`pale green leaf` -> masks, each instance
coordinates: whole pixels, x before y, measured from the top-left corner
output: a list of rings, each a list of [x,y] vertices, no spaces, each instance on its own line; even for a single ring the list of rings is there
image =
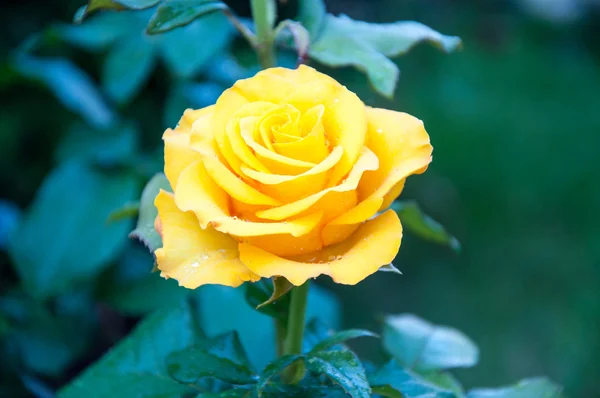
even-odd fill
[[[323,31],[317,40],[311,47],[309,53],[311,57],[329,66],[353,66],[366,73],[375,90],[386,97],[392,97],[399,77],[399,68],[388,58],[403,54],[419,42],[429,41],[448,52],[455,50],[460,46],[460,38],[443,35],[417,22],[405,21],[383,24],[377,24],[353,20],[345,15],[335,16],[328,14],[325,19]]]
[[[315,41],[319,36],[324,26],[326,15],[326,9],[323,0],[299,0],[297,20],[304,26],[309,33],[311,41]]]
[[[162,239],[155,229],[154,225],[158,212],[154,204],[155,199],[161,189],[170,192],[172,191],[168,181],[163,173],[158,173],[151,179],[147,183],[141,195],[140,204],[139,216],[136,228],[129,234],[129,237],[136,239],[143,243],[152,253],[162,246]]]
[[[163,33],[178,27],[184,26],[201,17],[209,13],[226,9],[227,7],[223,2],[214,0],[166,0],[159,5],[155,13],[150,20],[146,30],[150,34],[154,34]]]
[[[129,9],[134,10],[140,10],[149,8],[154,6],[162,0],[89,0],[88,4],[78,9],[74,17],[74,23],[80,23],[91,14],[97,11],[104,10],[111,10],[120,11]]]
[[[478,349],[470,339],[458,330],[442,326],[437,326],[423,320],[411,314],[402,314],[386,317],[383,334],[383,344],[386,351],[390,354],[403,366],[409,369],[416,369],[422,371],[447,369],[459,367],[470,367],[476,364],[478,360]]]
[[[543,376],[538,378],[525,379],[513,386],[499,388],[493,389],[489,388],[481,389],[476,389],[469,391],[467,398],[553,398],[562,398],[562,388]]]

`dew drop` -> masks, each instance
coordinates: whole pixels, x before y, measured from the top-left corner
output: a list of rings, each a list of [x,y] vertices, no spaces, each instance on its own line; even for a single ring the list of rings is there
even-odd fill
[[[336,257],[336,260],[342,260],[343,258],[343,256],[339,255]]]
[[[382,133],[383,132],[382,128],[380,128],[375,131],[378,133]]]
[[[328,261],[333,261],[337,259],[337,257],[335,256],[329,256],[328,259]]]
[[[199,266],[201,264],[198,262],[193,262],[191,265],[191,267],[195,268]]]

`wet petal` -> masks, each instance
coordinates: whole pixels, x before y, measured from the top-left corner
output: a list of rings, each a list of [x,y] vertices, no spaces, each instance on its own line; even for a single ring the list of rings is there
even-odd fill
[[[359,227],[357,231],[348,239],[340,243],[325,248],[318,252],[287,259],[275,255],[248,243],[239,243],[240,257],[243,263],[256,274],[263,277],[283,276],[296,286],[303,284],[308,279],[324,274],[331,276],[336,283],[354,285],[378,270],[382,266],[390,263],[396,255],[400,246],[402,235],[402,227],[396,213],[389,211],[367,222]]]
[[[211,228],[201,229],[195,216],[190,213],[185,213],[178,209],[171,194],[161,191],[155,199],[155,204],[158,210],[164,246],[155,252],[157,263],[163,277],[176,279],[181,286],[193,289],[205,284],[218,284],[236,287],[246,281],[254,281],[261,279],[249,270],[239,259],[239,255],[237,242],[232,238]]]

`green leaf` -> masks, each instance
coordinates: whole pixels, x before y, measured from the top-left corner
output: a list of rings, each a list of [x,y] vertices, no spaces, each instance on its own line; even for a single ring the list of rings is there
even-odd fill
[[[74,17],[74,23],[80,23],[92,13],[102,10],[111,10],[120,11],[129,9],[136,10],[140,10],[153,7],[162,0],[89,0],[87,5],[80,8],[76,13]]]
[[[155,65],[156,57],[155,50],[152,44],[146,40],[141,36],[132,36],[119,41],[111,49],[103,66],[102,77],[102,81],[104,89],[110,97],[119,104],[123,104],[129,102],[139,91],[150,75]]]
[[[445,36],[417,22],[407,21],[384,24],[376,24],[353,20],[343,14],[338,17],[328,14],[325,19],[323,31],[316,42],[312,45],[309,53],[311,57],[327,65],[336,67],[345,66],[353,66],[366,73],[375,90],[386,97],[392,97],[399,77],[399,69],[388,57],[398,56],[404,53],[416,44],[422,41],[429,41],[448,52],[452,51],[460,46],[460,39],[456,37]]]
[[[401,365],[411,369],[415,368],[422,371],[448,369],[459,367],[470,367],[476,364],[478,360],[478,349],[472,341],[458,330],[442,326],[433,325],[411,314],[403,314],[386,317],[383,334],[383,346]]]
[[[464,390],[461,384],[451,373],[447,372],[425,372],[418,375],[423,378],[423,379],[440,388],[446,390],[453,392],[457,398],[465,398]]]
[[[72,45],[92,51],[98,51],[106,48],[131,31],[131,14],[124,12],[108,12],[100,14],[80,25],[66,24],[60,24],[52,27],[52,32],[60,39]]]
[[[4,249],[5,245],[9,242],[10,237],[17,227],[21,218],[22,213],[18,206],[11,202],[6,200],[0,199],[0,249]]]
[[[199,347],[219,357],[227,358],[238,364],[240,364],[251,370],[251,366],[246,353],[241,343],[238,333],[234,331],[230,331],[212,338],[202,341]]]
[[[108,128],[115,120],[115,116],[105,103],[90,77],[70,61],[62,58],[37,58],[26,55],[20,55],[14,59],[13,66],[23,76],[40,81],[46,86],[67,109],[79,114],[90,124],[98,128]]]
[[[323,0],[299,0],[297,20],[306,28],[310,35],[311,42],[317,40],[323,30],[326,18],[326,9]]]
[[[312,348],[311,353],[313,353],[329,349],[331,347],[344,342],[348,340],[357,338],[362,337],[379,337],[378,335],[372,332],[366,330],[356,329],[351,329],[347,330],[334,333],[333,335],[323,340],[317,344]]]
[[[268,386],[272,379],[278,375],[293,364],[298,361],[303,360],[303,357],[298,355],[286,355],[276,359],[268,364],[263,371],[259,378],[257,382],[257,391],[259,398],[264,389]]]
[[[293,286],[288,280],[283,277],[274,277],[271,279],[264,278],[254,283],[248,283],[245,287],[245,296],[247,303],[261,312],[284,321],[287,320],[287,313],[289,305],[289,298],[286,294],[292,290]]]
[[[181,351],[175,352],[167,357],[167,366],[169,374],[175,379],[184,384],[195,383],[201,378],[206,377],[213,377],[234,384],[251,384],[255,382],[257,377],[246,367],[234,362],[229,359],[212,354],[208,352],[202,347],[190,347]]]
[[[562,388],[543,376],[538,378],[526,379],[513,386],[494,389],[476,389],[469,391],[467,398],[533,398],[559,398],[563,396],[562,392]]]
[[[157,216],[158,212],[154,204],[155,199],[161,189],[166,191],[171,192],[171,188],[167,179],[163,173],[158,173],[147,183],[141,195],[140,204],[139,216],[136,228],[129,234],[129,237],[138,240],[146,246],[152,253],[162,246],[162,239],[154,227],[154,223]]]
[[[321,351],[311,354],[306,358],[305,363],[308,370],[317,374],[324,374],[341,387],[342,387],[347,394],[354,398],[367,398],[371,397],[371,390],[367,381],[367,377],[361,363],[354,353],[348,350],[342,351]]]
[[[98,165],[106,167],[110,167],[128,165],[136,154],[138,149],[138,130],[132,123],[126,123],[114,126],[108,129],[94,129],[82,123],[75,123],[59,144],[55,156],[57,162],[62,163],[71,160],[76,160],[91,165]]]
[[[120,313],[132,316],[138,316],[146,314],[161,308],[168,308],[177,304],[191,291],[180,287],[175,279],[164,279],[157,273],[151,271],[154,260],[151,254],[140,245],[131,242],[118,263],[105,278],[100,281],[99,295],[101,300],[105,302]]]
[[[421,238],[429,241],[448,246],[456,252],[460,252],[461,248],[459,241],[453,236],[447,232],[443,226],[422,212],[418,204],[414,201],[397,201],[392,204],[391,208],[395,210],[398,214],[404,227]]]
[[[387,397],[402,398],[454,398],[455,396],[451,391],[440,388],[430,383],[416,374],[401,368],[396,362],[392,360],[377,371],[369,376],[369,381],[374,393]]]
[[[187,82],[173,85],[170,91],[165,104],[163,117],[165,126],[171,128],[175,127],[178,122],[181,118],[184,110],[189,108],[198,109],[215,104],[217,99],[226,88],[225,86],[210,81],[199,83],[191,83]]]
[[[93,340],[97,326],[94,312],[90,310],[92,303],[88,296],[84,295],[69,296],[62,298],[74,301],[78,304],[69,308],[62,307],[52,308],[26,295],[22,292],[13,290],[6,293],[0,298],[0,313],[7,324],[7,329],[0,340],[0,346],[4,345],[10,348],[6,355],[9,362],[21,371],[26,370],[47,376],[60,376],[66,369],[83,356]]]
[[[186,392],[191,393],[193,390],[174,381],[168,376],[165,361],[170,353],[181,350],[197,342],[200,337],[197,333],[192,314],[187,303],[159,311],[145,319],[137,326],[133,332],[98,361],[88,368],[71,383],[59,391],[58,398],[77,398],[85,396],[97,398],[110,398],[115,396],[115,391],[123,392],[116,387],[118,386],[130,391],[122,396],[159,397],[161,391],[165,391],[164,396],[180,396]]]
[[[220,13],[212,13],[187,25],[163,34],[157,37],[157,42],[161,54],[170,70],[180,77],[188,78],[203,70],[212,58],[224,52],[231,42],[234,36],[234,29],[224,15]],[[190,45],[190,43],[202,43],[202,45]]]
[[[137,181],[133,176],[123,173],[108,176],[93,170],[78,162],[69,162],[56,169],[48,176],[39,190],[31,207],[13,236],[9,245],[9,251],[21,280],[28,291],[36,297],[45,298],[58,294],[76,282],[93,277],[109,264],[123,247],[129,225],[125,222],[107,224],[106,219],[112,210],[123,203],[133,199],[137,191]]]
[[[226,9],[227,7],[223,2],[214,0],[166,0],[160,4],[151,19],[146,30],[147,34],[152,34],[163,33],[188,24],[202,16],[212,12]]]

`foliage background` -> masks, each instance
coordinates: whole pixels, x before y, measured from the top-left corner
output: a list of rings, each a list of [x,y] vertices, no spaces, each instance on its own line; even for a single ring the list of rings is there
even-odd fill
[[[519,378],[544,374],[565,385],[567,395],[585,397],[600,396],[595,358],[600,357],[600,224],[600,186],[597,182],[600,121],[597,94],[600,88],[600,9],[592,2],[560,2],[574,5],[549,14],[559,2],[548,1],[540,12],[532,12],[533,2],[447,0],[326,0],[329,11],[368,21],[418,20],[444,33],[463,37],[465,51],[446,56],[427,46],[420,46],[397,61],[403,73],[394,100],[386,100],[373,92],[360,72],[320,68],[338,78],[370,105],[404,110],[424,120],[435,148],[433,164],[427,174],[410,179],[403,196],[416,199],[426,211],[456,235],[464,246],[461,255],[407,235],[396,263],[404,275],[377,274],[355,287],[336,286],[324,279],[318,281],[341,298],[344,325],[378,330],[383,313],[413,312],[429,320],[459,328],[479,344],[482,354],[479,367],[458,374],[467,386],[507,384]],[[10,1],[4,4],[0,20],[0,48],[3,58],[0,69],[0,194],[3,199],[2,228],[15,213],[10,206],[27,209],[45,176],[59,163],[55,152],[78,116],[65,110],[46,88],[19,75],[9,66],[9,53],[32,34],[59,20],[67,24],[82,1]],[[166,67],[160,63],[135,99],[119,111],[140,125],[140,149],[153,154],[166,123],[162,116],[171,81]],[[62,385],[126,333],[137,320],[137,314],[125,316],[100,306],[102,333],[85,355],[48,384]],[[119,280],[113,274],[137,268],[144,273],[151,262],[130,243],[116,262],[130,265],[105,270],[92,288],[83,286],[64,301],[83,305],[90,292],[114,300],[114,295],[101,293],[119,290],[114,281],[121,280],[130,289],[127,276]],[[67,46],[55,46],[48,52],[67,56],[99,82],[103,53],[93,54]],[[0,290],[6,298],[18,278],[4,249],[0,254]],[[378,358],[376,343],[360,340],[355,346],[365,357]],[[228,1],[239,15],[250,16],[246,1]],[[285,15],[294,16],[294,1],[288,1],[282,8]],[[197,80],[214,79],[204,71]],[[243,49],[241,39],[233,44]],[[149,173],[140,166],[136,172]]]

